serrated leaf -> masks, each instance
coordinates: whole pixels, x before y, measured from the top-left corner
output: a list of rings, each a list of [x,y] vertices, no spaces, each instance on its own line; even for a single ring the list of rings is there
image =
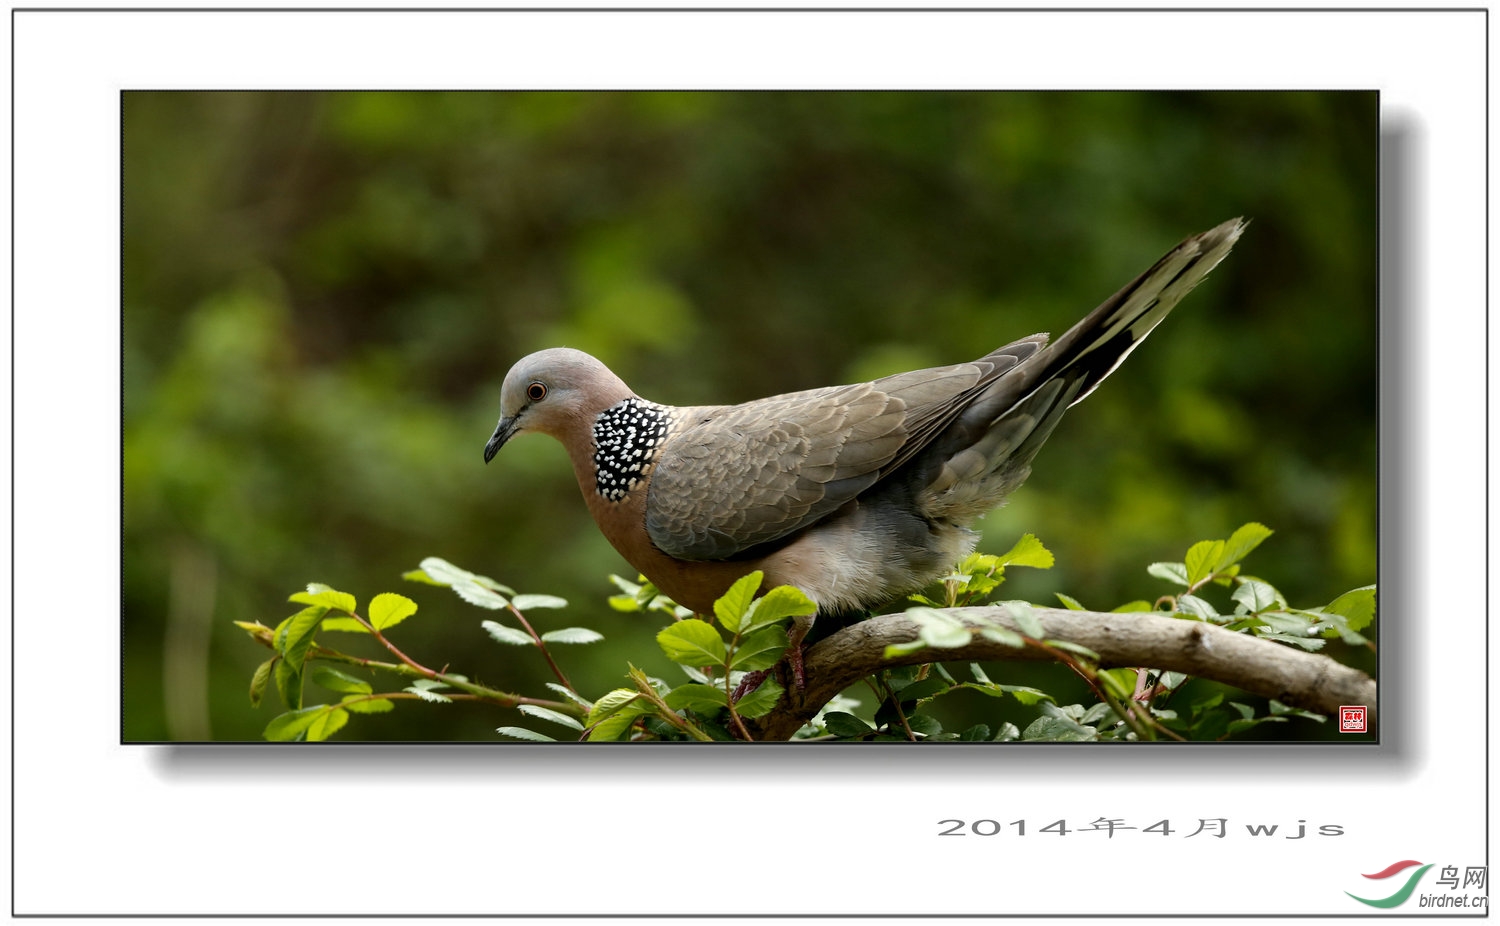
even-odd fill
[[[631,582],[618,575],[610,574],[608,577],[611,582],[625,594],[633,598],[639,594],[641,590],[641,584]]]
[[[335,590],[323,583],[309,583],[306,591],[291,595],[288,600],[292,602],[346,612],[355,612],[357,603],[353,595]]]
[[[973,632],[960,620],[942,611],[929,608],[917,607],[907,609],[906,616],[916,624],[918,629],[918,640],[929,646],[944,648],[955,648],[968,645],[972,640]]]
[[[343,693],[368,694],[373,690],[371,684],[363,680],[327,666],[318,666],[313,669],[311,678],[314,683],[330,690]]]
[[[446,583],[436,581],[423,570],[417,569],[403,572],[401,576],[403,580],[432,586],[443,587]]]
[[[1059,592],[1055,593],[1057,598],[1062,602],[1067,609],[1080,611],[1087,610],[1077,599]]]
[[[1210,603],[1203,599],[1193,595],[1183,594],[1176,599],[1179,611],[1200,620],[1209,621],[1216,619],[1220,616]]]
[[[1347,627],[1353,631],[1365,630],[1373,620],[1376,609],[1376,585],[1370,585],[1346,592],[1336,598],[1322,610],[1344,616]]]
[[[665,703],[674,710],[691,710],[703,714],[710,714],[727,704],[727,695],[721,687],[704,684],[685,684],[674,689],[665,696]]]
[[[800,588],[784,585],[771,589],[753,605],[739,629],[743,635],[790,618],[812,616],[817,612],[817,606]]]
[[[585,725],[591,727],[597,724],[605,718],[629,704],[638,700],[641,696],[637,690],[620,688],[608,693],[596,700],[592,709],[585,720]]]
[[[631,595],[616,595],[608,598],[607,603],[614,610],[627,613],[632,612],[638,612],[642,610],[640,603]]]
[[[597,723],[590,723],[587,737],[590,742],[617,741],[629,731],[639,717],[654,713],[651,706],[643,697],[626,704]]]
[[[1044,691],[1032,687],[1017,685],[1002,685],[997,686],[1003,691],[1014,697],[1023,705],[1030,706],[1046,701],[1054,701],[1053,696]]]
[[[577,627],[567,627],[541,633],[541,639],[547,643],[574,644],[587,644],[597,642],[604,639],[603,635],[589,628]]]
[[[889,659],[928,648],[928,644],[919,638],[919,639],[903,643],[889,644],[882,650],[882,659]]]
[[[1231,594],[1232,599],[1244,608],[1244,613],[1255,613],[1274,607],[1286,607],[1286,601],[1275,588],[1268,583],[1260,580],[1245,577],[1239,579],[1237,586]]]
[[[753,571],[734,582],[727,591],[716,600],[713,607],[715,617],[723,627],[732,633],[739,632],[745,615],[751,605],[763,579],[763,572]]]
[[[418,611],[418,605],[409,598],[395,593],[380,593],[370,603],[368,618],[372,626],[377,630],[383,631],[400,623]]]
[[[592,710],[593,703],[584,698],[575,692],[556,682],[547,682],[545,686],[583,708],[586,712]]]
[[[736,703],[736,711],[742,718],[753,719],[769,713],[775,706],[784,690],[775,679],[767,677],[755,690],[741,697]]]
[[[342,707],[347,710],[358,713],[365,713],[369,714],[391,712],[394,708],[394,702],[385,698],[370,698],[361,695],[351,694],[342,699]]]
[[[1068,641],[1062,640],[1050,640],[1046,643],[1055,648],[1060,649],[1078,654],[1095,661],[1099,660],[1099,655],[1094,651],[1085,646]]]
[[[452,703],[452,699],[444,695],[437,693],[426,686],[418,687],[421,683],[419,682],[407,687],[404,691],[417,695],[420,699],[429,703]]]
[[[657,634],[656,639],[668,658],[675,662],[696,666],[724,664],[727,654],[725,645],[717,630],[711,625],[699,619],[687,619],[667,627]]]
[[[517,709],[522,713],[582,732],[584,728],[583,724],[576,718],[567,714],[552,709],[530,704],[520,704]]]
[[[315,720],[317,716],[326,707],[321,705],[303,709],[291,710],[277,716],[269,722],[263,733],[264,739],[274,742],[287,742],[299,738]]]
[[[872,732],[874,728],[857,716],[846,712],[833,711],[824,715],[824,727],[829,734],[844,738],[864,736]]]
[[[915,681],[900,688],[896,693],[897,700],[902,703],[921,701],[935,696],[949,690],[950,684],[939,676],[929,676],[928,678]]]
[[[502,610],[508,606],[508,600],[501,594],[474,581],[454,582],[450,587],[459,597],[471,604],[490,610]]]
[[[308,726],[306,738],[308,742],[318,742],[326,740],[345,725],[349,718],[348,712],[340,708],[327,709],[315,717],[312,723]]]
[[[907,726],[911,729],[912,733],[928,739],[940,736],[943,730],[941,723],[935,718],[925,714],[915,714],[907,717]]]
[[[1014,565],[1046,569],[1054,566],[1055,560],[1053,555],[1034,535],[1027,533],[1020,538],[1010,551],[997,557],[1002,564],[1007,566]]]
[[[534,645],[535,641],[530,635],[519,629],[506,626],[495,621],[485,620],[480,624],[495,641],[509,645]]]
[[[1205,540],[1194,544],[1188,551],[1184,561],[1189,585],[1195,585],[1211,575],[1225,550],[1225,543],[1221,540]]]
[[[1007,610],[1022,633],[1029,637],[1039,640],[1045,638],[1045,628],[1032,609],[1024,607],[1007,606]]]
[[[787,632],[780,626],[774,624],[756,631],[748,636],[743,638],[731,657],[730,668],[743,671],[756,671],[774,666],[781,659],[789,644]]]
[[[289,664],[286,660],[282,659],[275,664],[273,675],[278,693],[284,705],[290,710],[300,709],[302,705],[302,675],[300,671]]]
[[[253,674],[249,691],[250,700],[252,707],[258,707],[271,677],[273,667],[277,660],[273,657],[260,664]]]
[[[328,609],[321,605],[311,605],[290,617],[279,640],[278,649],[294,669],[300,671],[306,653],[312,642],[316,629]]]
[[[991,729],[985,724],[981,723],[964,729],[958,736],[958,740],[962,742],[979,742],[988,741],[991,736]]]
[[[362,624],[350,617],[325,617],[320,626],[320,630],[335,632],[351,632],[368,634],[369,632]]]
[[[538,609],[558,609],[567,608],[567,600],[557,596],[544,594],[520,594],[513,597],[510,603],[517,609],[523,611]]]
[[[1236,529],[1227,540],[1213,571],[1218,572],[1239,561],[1273,534],[1272,530],[1256,522],[1249,522]]]
[[[520,740],[539,742],[558,742],[552,737],[523,728],[512,726],[497,727],[497,733]]]
[[[1187,567],[1182,563],[1159,562],[1148,565],[1147,572],[1152,576],[1172,582],[1179,585],[1189,586]]]
[[[429,691],[451,687],[445,682],[435,679],[420,679],[412,682],[410,688],[425,691]],[[452,677],[462,679],[462,676],[449,676]]]

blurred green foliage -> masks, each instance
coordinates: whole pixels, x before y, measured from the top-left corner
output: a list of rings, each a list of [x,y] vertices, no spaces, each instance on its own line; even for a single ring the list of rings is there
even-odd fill
[[[1139,564],[1178,557],[1184,544],[1255,519],[1278,531],[1257,562],[1291,598],[1320,601],[1376,579],[1378,96],[1367,93],[128,93],[124,97],[124,739],[129,740],[258,740],[270,712],[250,710],[245,681],[265,656],[230,621],[277,623],[294,611],[285,590],[313,580],[344,588],[402,591],[423,605],[420,639],[405,633],[415,657],[465,654],[453,670],[518,691],[541,688],[546,667],[486,641],[471,611],[442,589],[400,586],[399,575],[430,554],[471,565],[522,591],[561,594],[605,642],[568,650],[570,674],[616,688],[629,660],[658,675],[672,671],[652,639],[660,624],[608,609],[609,572],[633,575],[590,523],[562,449],[543,439],[516,440],[487,468],[480,463],[508,365],[530,351],[563,344],[596,353],[647,399],[676,404],[730,402],[973,357],[1032,331],[1062,331],[1184,237],[1241,214],[1253,221],[1234,253],[1052,437],[1027,485],[985,523],[984,550],[1003,551],[1031,531],[1058,555],[1056,569],[1014,579],[1006,595],[1048,603],[1059,589],[1096,608],[1161,593]],[[514,719],[455,704],[438,711],[407,706],[341,738],[475,739]]]

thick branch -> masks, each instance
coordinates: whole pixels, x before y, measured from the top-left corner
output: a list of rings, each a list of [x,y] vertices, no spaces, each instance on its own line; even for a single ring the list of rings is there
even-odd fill
[[[1089,648],[1101,656],[1101,668],[1140,667],[1173,671],[1217,681],[1297,707],[1333,715],[1341,705],[1366,705],[1373,723],[1376,706],[1376,684],[1372,679],[1327,657],[1208,624],[1150,613],[1110,613],[1032,608],[1048,639],[1069,641]],[[786,740],[836,694],[879,669],[927,662],[1035,660],[1051,658],[1033,647],[1013,648],[976,636],[970,645],[952,649],[926,649],[885,659],[885,646],[916,640],[918,626],[903,614],[889,614],[853,624],[809,649],[805,656],[806,689],[788,688],[787,697],[775,711],[758,721],[757,739]],[[972,626],[996,623],[1021,632],[1005,608],[953,608],[945,612]]]

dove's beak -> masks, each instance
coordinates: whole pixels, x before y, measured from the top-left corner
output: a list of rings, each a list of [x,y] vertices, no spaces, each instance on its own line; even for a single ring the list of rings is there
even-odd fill
[[[486,463],[490,462],[497,452],[510,438],[516,430],[517,424],[517,417],[501,418],[497,427],[485,446],[484,451],[484,459]]]

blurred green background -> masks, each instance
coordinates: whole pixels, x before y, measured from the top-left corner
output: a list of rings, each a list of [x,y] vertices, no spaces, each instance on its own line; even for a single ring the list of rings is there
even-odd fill
[[[402,582],[399,575],[433,554],[526,591],[564,595],[572,607],[533,614],[541,629],[581,624],[604,632],[604,643],[558,648],[559,660],[590,697],[623,683],[627,662],[679,680],[652,640],[658,621],[608,610],[609,572],[634,575],[591,525],[561,447],[541,437],[514,441],[488,468],[480,462],[508,365],[530,351],[563,344],[596,353],[647,399],[674,404],[725,403],[971,358],[1032,331],[1061,332],[1184,237],[1241,214],[1254,220],[1236,250],[1092,398],[1069,413],[1011,504],[985,519],[982,549],[1000,553],[1029,530],[1057,553],[1056,569],[1015,573],[1000,595],[1046,602],[1061,590],[1100,610],[1170,590],[1143,568],[1256,519],[1278,531],[1246,564],[1306,607],[1376,579],[1378,96],[1370,93],[187,93],[124,93],[124,315],[123,736],[126,741],[256,740],[279,704],[248,705],[248,678],[267,654],[230,621],[276,623],[295,610],[285,596],[316,580],[359,596],[400,590],[422,607],[395,635],[413,657],[506,689],[537,693],[550,677],[535,652],[493,644],[479,627],[482,613],[442,589]],[[336,739],[493,740],[495,726],[527,722],[506,709],[402,703],[391,715],[356,715]],[[1067,688],[1052,666],[991,669],[995,679]],[[953,696],[953,711],[992,719],[999,702]],[[1333,642],[1327,652],[1371,670],[1374,658]],[[353,652],[369,641],[329,635]]]

